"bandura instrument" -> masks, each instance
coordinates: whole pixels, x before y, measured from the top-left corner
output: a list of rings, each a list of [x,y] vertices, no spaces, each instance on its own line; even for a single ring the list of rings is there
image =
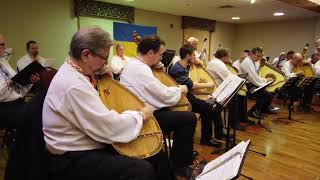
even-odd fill
[[[162,132],[158,123],[154,117],[153,117],[146,121],[145,121],[138,137],[138,138],[128,143],[114,143],[112,144],[116,151],[121,154],[127,156],[142,159],[150,157],[156,154],[161,150],[163,143],[163,136]],[[143,108],[144,104],[141,100],[126,88],[119,83],[112,79],[106,76],[102,76],[98,81],[98,89],[101,100],[108,109],[112,109],[120,113],[126,110],[137,110],[137,108]],[[126,100],[119,100],[119,96],[120,98]]]
[[[260,65],[260,68],[258,73],[260,77],[265,78],[271,78],[273,79],[273,83],[267,87],[266,86],[266,91],[272,93],[276,92],[276,90],[283,86],[285,84],[286,80],[285,74],[280,70],[267,63],[264,63]]]
[[[178,86],[178,84],[173,78],[163,71],[158,69],[153,69],[152,71],[155,77],[163,84],[169,87],[172,86]],[[169,107],[170,110],[175,111],[191,111],[191,106],[185,94],[181,94],[181,97],[179,101],[175,106]]]
[[[231,63],[226,63],[226,65],[228,69],[232,74],[237,75],[238,75],[238,71],[237,69],[233,67]],[[239,91],[238,90],[238,94],[242,96],[246,96],[247,89],[246,85],[243,85]]]
[[[214,82],[217,85],[217,84],[214,79],[212,75],[202,66],[196,65],[191,65],[190,67],[189,76],[193,82],[202,83]],[[210,95],[216,90],[217,86],[213,87],[214,88],[207,88],[194,90],[192,91],[194,95]]]
[[[292,72],[296,73],[300,71],[303,71],[304,72],[304,76],[307,77],[314,77],[316,75],[313,68],[312,67],[309,63],[304,63],[306,64],[303,64],[293,67]]]

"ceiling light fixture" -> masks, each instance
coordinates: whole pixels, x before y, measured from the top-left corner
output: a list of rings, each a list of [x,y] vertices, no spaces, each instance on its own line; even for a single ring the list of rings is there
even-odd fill
[[[126,0],[124,1],[130,2],[134,2],[136,0]]]
[[[254,4],[256,0],[251,0],[251,4]]]
[[[277,16],[283,16],[285,14],[282,12],[276,12],[272,15]]]
[[[233,20],[239,20],[241,18],[239,17],[232,17]]]

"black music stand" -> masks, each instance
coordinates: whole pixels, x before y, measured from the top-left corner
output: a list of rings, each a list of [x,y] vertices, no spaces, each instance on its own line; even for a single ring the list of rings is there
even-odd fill
[[[320,78],[314,77],[306,77],[304,78],[303,78],[301,82],[298,84],[298,88],[301,90],[301,95],[303,96],[300,96],[300,104],[301,106],[301,103],[303,107],[303,103],[302,103],[303,99],[307,92],[308,95],[309,93],[312,94],[311,97],[312,99],[316,86],[317,86],[317,82],[319,82],[318,79]]]
[[[175,55],[176,51],[172,50],[166,50],[163,54],[161,61],[164,65],[165,69],[166,67],[166,72],[168,72],[168,67],[170,64]]]
[[[299,90],[299,89],[298,85],[302,82],[303,78],[301,77],[292,77],[280,88],[278,93],[282,93],[286,94],[289,99],[288,112],[288,118],[277,118],[280,120],[287,120],[294,121],[298,122],[303,123],[302,121],[294,120],[293,120],[291,116],[292,114],[292,110],[294,109],[293,105],[295,101],[298,101],[301,95],[301,93]]]
[[[234,97],[245,83],[245,79],[240,86],[234,91],[233,92],[225,101],[220,104],[219,103],[215,103],[213,107],[214,109],[217,105],[218,107],[224,110],[224,121],[227,122],[227,126],[226,147],[218,150],[216,151],[212,151],[211,154],[215,154],[220,152],[223,150],[225,150],[226,153],[230,148],[230,141],[231,137],[230,136],[230,132],[232,121],[230,113],[230,108],[231,106],[235,106],[235,104],[231,104],[235,102],[234,99]],[[234,133],[234,134],[232,138],[234,139],[234,144],[232,145],[235,145],[236,133],[236,131],[233,127]],[[228,118],[227,115],[227,111],[228,113]]]
[[[262,98],[266,88],[267,87],[274,82],[271,82],[273,81],[269,82],[263,86],[262,86],[258,88],[251,88],[249,91],[250,94],[258,99],[261,99]],[[258,116],[258,120],[257,125],[265,129],[270,132],[271,132],[273,131],[269,129],[262,124],[261,121],[262,117],[261,119],[262,112],[261,114],[262,107],[261,102],[258,101],[257,104]]]

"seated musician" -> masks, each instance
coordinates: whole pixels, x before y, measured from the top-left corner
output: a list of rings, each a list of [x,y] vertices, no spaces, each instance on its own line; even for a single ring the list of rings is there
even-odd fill
[[[242,74],[243,73],[241,67],[241,65],[240,65],[243,60],[249,55],[250,51],[248,50],[244,50],[241,55],[239,60],[234,61],[232,64],[232,66],[236,68],[238,70],[238,74]]]
[[[263,51],[260,47],[256,47],[251,50],[250,55],[243,60],[241,64],[241,67],[244,73],[248,73],[247,78],[247,88],[250,90],[252,88],[264,86],[267,82],[272,81],[272,79],[270,78],[265,78],[259,77],[256,68],[254,61],[255,62],[259,61],[263,56]],[[274,110],[270,109],[270,107],[272,99],[272,95],[268,93],[264,90],[261,95],[261,98],[257,98],[257,102],[249,111],[249,116],[254,117],[258,117],[259,112],[258,111],[258,106],[260,107],[261,113],[275,113]],[[250,94],[249,93],[249,97],[255,96]]]
[[[39,46],[37,42],[32,40],[26,43],[26,49],[27,53],[17,61],[17,67],[18,71],[22,71],[25,68],[30,64],[35,61],[36,61],[43,66],[45,65],[45,59],[39,55]],[[32,74],[30,78],[33,83],[33,88],[32,86],[31,92],[35,93],[40,91],[40,90],[44,89],[44,85],[45,77],[49,72],[46,72],[47,71],[51,71],[52,69],[55,73],[56,71],[56,70],[50,67],[47,67],[45,72],[43,72],[42,74],[45,76],[41,76],[44,78],[44,79],[40,79],[41,73],[37,73]]]
[[[215,59],[210,61],[210,62],[207,67],[207,70],[212,74],[218,85],[219,85],[230,75],[228,74],[232,74],[229,70],[226,65],[226,63],[230,63],[230,54],[229,50],[225,49],[218,49],[215,54]],[[232,106],[231,111],[232,111],[231,115],[233,124],[232,124],[235,129],[244,131],[245,129],[244,127],[240,125],[240,121],[246,123],[252,123],[252,122],[248,120],[247,108],[247,103],[246,96],[236,95],[234,99],[236,106]]]
[[[293,68],[300,65],[304,63],[309,63],[306,61],[304,61],[302,56],[301,53],[294,53],[294,54],[291,59],[284,64],[281,70],[283,71],[287,79],[292,78],[290,77],[304,76],[304,71],[293,72]],[[301,107],[302,105],[302,110],[306,111],[310,111],[310,107],[313,96],[313,89],[311,88],[307,88],[302,92],[303,94],[302,102]]]
[[[128,110],[121,113],[106,108],[100,98],[96,86],[95,74],[102,70],[104,66],[108,61],[109,50],[113,43],[109,34],[99,28],[80,29],[72,38],[69,52],[70,56],[61,67],[53,79],[48,90],[43,106],[43,129],[46,146],[49,153],[49,171],[51,179],[56,180],[66,179],[83,180],[93,179],[95,180],[118,179],[141,179],[145,180],[156,179],[171,179],[171,175],[168,166],[166,155],[162,151],[150,158],[143,160],[123,156],[115,152],[111,144],[116,142],[123,143],[129,142],[137,138],[139,134],[144,122],[152,116],[153,108],[147,105],[139,111],[134,111]]]
[[[201,59],[201,52],[200,54],[197,50],[198,43],[198,39],[194,37],[191,37],[187,39],[187,43],[192,46],[195,50],[195,59],[194,64],[198,65],[199,64],[203,65],[203,61]]]
[[[281,69],[281,68],[286,61],[286,52],[281,52],[279,56],[274,59],[271,64],[273,65],[271,66],[277,67],[275,68]]]
[[[312,53],[310,60],[307,61],[310,62],[311,65],[317,77],[320,77],[320,67],[319,62],[320,64],[319,58],[320,60],[320,55],[316,53],[314,53],[313,55]]]
[[[141,99],[155,108],[154,115],[164,133],[174,131],[173,144],[173,148],[170,155],[173,163],[175,174],[186,177],[188,172],[191,170],[189,166],[193,161],[193,140],[196,124],[196,117],[194,113],[190,112],[169,111],[167,107],[176,105],[180,99],[182,93],[188,92],[186,86],[172,87],[168,87],[160,82],[153,74],[151,67],[153,66],[157,66],[160,61],[165,50],[165,43],[157,36],[148,36],[143,38],[138,45],[137,52],[137,57],[129,61],[124,68],[120,76],[120,82]]]
[[[189,76],[189,70],[190,64],[194,62],[195,56],[195,51],[193,47],[189,45],[185,45],[180,48],[180,55],[181,59],[171,68],[169,73],[179,84],[188,86],[188,91],[187,95],[188,99],[192,106],[192,112],[199,113],[201,118],[201,135],[200,144],[215,147],[221,146],[221,142],[214,142],[212,139],[212,121],[214,122],[214,126],[215,138],[220,139],[224,137],[223,131],[223,127],[221,117],[221,110],[217,108],[212,109],[212,105],[210,105],[204,100],[197,98],[193,95],[191,91],[196,89],[211,88],[215,86],[215,82],[207,83],[201,83],[193,82]]]
[[[129,57],[125,56],[124,53],[125,50],[123,45],[119,44],[117,44],[116,47],[116,55],[112,57],[111,62],[111,66],[113,74],[115,79],[119,80],[120,73],[122,72],[124,66],[129,59]]]
[[[39,55],[39,46],[37,42],[31,40],[26,43],[26,48],[27,54],[26,54],[17,61],[17,66],[19,71],[21,71],[27,66],[34,61],[38,61],[39,63],[43,65],[45,61],[45,59]]]
[[[0,112],[1,116],[0,127],[5,128],[15,129],[22,123],[24,116],[24,109],[25,103],[23,98],[32,86],[32,84],[24,86],[21,86],[12,81],[11,78],[17,74],[15,70],[10,66],[8,59],[9,54],[5,53],[6,45],[6,40],[4,36],[0,34]]]

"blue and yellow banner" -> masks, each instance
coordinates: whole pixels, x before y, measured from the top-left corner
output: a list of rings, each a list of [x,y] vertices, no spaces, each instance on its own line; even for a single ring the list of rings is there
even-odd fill
[[[115,50],[116,44],[120,44],[124,46],[125,50],[125,55],[131,57],[135,57],[136,55],[137,44],[134,41],[133,35],[136,33],[142,38],[149,35],[156,35],[157,33],[157,27],[147,26],[138,25],[125,23],[113,22],[113,34],[115,43],[113,51],[115,55],[116,54]]]

